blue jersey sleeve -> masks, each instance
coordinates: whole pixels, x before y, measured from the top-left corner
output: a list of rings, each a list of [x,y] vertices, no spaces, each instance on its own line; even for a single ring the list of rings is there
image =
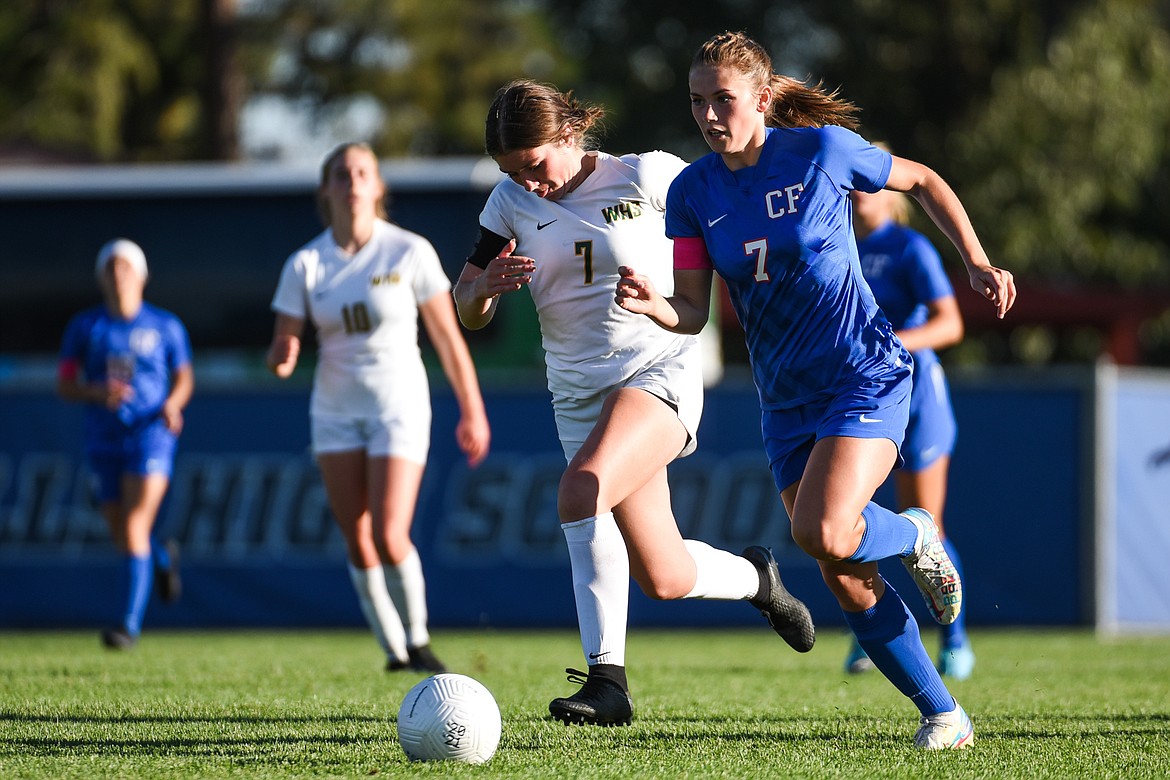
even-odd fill
[[[192,356],[192,350],[190,345],[189,336],[182,322],[176,316],[170,316],[165,326],[166,361],[169,372],[173,373],[191,362]]]
[[[71,360],[84,364],[88,331],[87,318],[86,314],[82,313],[74,316],[69,322],[64,333],[59,358],[64,361]]]
[[[852,130],[836,126],[828,126],[823,129],[822,141],[824,145],[818,162],[825,169],[831,180],[835,182],[845,191],[856,190],[872,193],[882,189],[888,180],[892,164],[892,156],[887,152],[871,144]]]
[[[667,194],[665,216],[665,227],[666,235],[671,238],[693,238],[701,235],[698,221],[687,200],[687,180],[694,175],[694,167],[683,170],[670,184]]]

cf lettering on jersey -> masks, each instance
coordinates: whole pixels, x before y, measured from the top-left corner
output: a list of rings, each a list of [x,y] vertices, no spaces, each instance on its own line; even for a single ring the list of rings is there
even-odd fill
[[[767,193],[765,197],[769,217],[774,219],[797,212],[797,202],[803,190],[803,183],[787,186],[781,190],[774,190]]]

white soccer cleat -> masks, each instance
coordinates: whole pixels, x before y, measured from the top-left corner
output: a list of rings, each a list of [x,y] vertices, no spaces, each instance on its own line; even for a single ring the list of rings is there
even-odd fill
[[[913,551],[901,560],[920,590],[936,622],[945,625],[953,623],[959,615],[962,604],[962,586],[958,572],[943,545],[933,518],[928,511],[918,508],[910,508],[900,514],[917,526],[917,540]]]
[[[957,703],[954,711],[921,718],[921,725],[914,737],[914,747],[930,750],[960,749],[972,745],[975,739],[973,725],[966,712]]]

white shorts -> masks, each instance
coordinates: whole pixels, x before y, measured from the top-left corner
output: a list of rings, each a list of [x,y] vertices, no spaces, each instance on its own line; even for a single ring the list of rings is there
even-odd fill
[[[677,414],[688,435],[687,442],[677,457],[684,457],[694,452],[697,446],[697,431],[703,408],[703,356],[696,340],[686,340],[678,351],[661,356],[653,363],[638,371],[622,383],[587,398],[553,397],[553,407],[558,433],[567,462],[572,460],[591,432],[600,416],[604,401],[613,390],[620,388],[639,388],[660,399]]]
[[[371,456],[399,457],[425,465],[429,449],[431,422],[431,413],[429,409],[411,409],[412,414],[386,418],[317,414],[311,414],[311,446],[314,454],[362,450]]]

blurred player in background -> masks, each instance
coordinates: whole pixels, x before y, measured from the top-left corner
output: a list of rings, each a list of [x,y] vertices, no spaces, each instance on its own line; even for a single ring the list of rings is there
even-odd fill
[[[279,377],[288,378],[296,367],[305,320],[313,321],[320,347],[310,405],[312,446],[335,519],[345,539],[351,579],[363,612],[387,658],[386,671],[406,669],[429,672],[446,671],[430,647],[423,569],[410,532],[430,443],[431,413],[430,392],[418,341],[418,321],[420,316],[461,409],[454,436],[472,468],[489,453],[490,430],[474,366],[456,319],[449,280],[432,245],[425,239],[388,222],[384,204],[386,190],[374,152],[365,144],[346,143],[333,150],[323,163],[317,201],[327,229],[291,256],[285,264],[271,305],[276,314],[273,340],[267,354],[267,366]]]
[[[894,473],[898,506],[924,508],[934,516],[944,547],[962,579],[962,569],[956,550],[944,532],[943,514],[946,498],[949,465],[956,438],[956,424],[945,373],[935,351],[961,342],[965,328],[954,293],[938,253],[926,237],[908,227],[910,202],[903,193],[883,189],[873,194],[854,189],[850,194],[853,207],[853,221],[862,271],[880,308],[890,322],[898,338],[914,358],[914,378],[906,436],[901,449],[905,465]],[[970,676],[976,660],[965,630],[965,612],[960,612],[954,622],[940,626],[942,642],[936,664],[942,674],[962,680]],[[854,674],[874,668],[872,662],[855,639],[845,665]]]
[[[193,394],[194,384],[189,337],[179,318],[142,300],[148,275],[145,255],[136,242],[117,238],[100,247],[95,270],[105,304],[80,313],[70,321],[63,337],[58,373],[57,392],[66,401],[85,403],[84,444],[88,464],[95,476],[100,509],[116,549],[123,555],[127,594],[117,623],[100,634],[104,646],[125,651],[136,645],[153,586],[165,602],[175,601],[180,594],[176,547],[151,538],[158,512],[169,486],[177,440],[183,426],[183,412]]]
[[[917,707],[922,717],[914,744],[927,749],[962,748],[975,740],[971,721],[947,689],[923,645],[915,621],[897,593],[879,576],[878,561],[895,555],[903,560],[939,623],[953,622],[961,608],[961,583],[929,513],[917,507],[898,515],[871,500],[897,462],[909,412],[912,360],[875,303],[861,273],[850,217],[849,191],[889,188],[911,193],[959,249],[975,289],[993,302],[1001,318],[1015,301],[1012,275],[990,265],[961,204],[949,186],[929,168],[876,148],[853,132],[855,108],[830,93],[775,74],[765,49],[742,33],[721,33],[702,45],[692,60],[689,78],[692,114],[712,152],[691,165],[672,183],[666,203],[666,230],[674,240],[674,293],[666,298],[632,261],[615,290],[620,307],[645,315],[674,333],[697,333],[709,317],[713,270],[724,279],[745,332],[754,378],[762,404],[765,449],[797,543],[816,560],[849,625],[878,669]]]
[[[666,188],[686,163],[662,151],[618,157],[587,149],[591,129],[604,113],[600,107],[587,106],[547,85],[518,80],[498,90],[486,120],[486,149],[509,178],[494,188],[480,217],[480,238],[455,288],[460,320],[471,329],[483,328],[493,317],[501,296],[528,287],[538,312],[557,429],[568,464],[559,484],[558,510],[569,553],[580,632],[589,673],[567,670],[581,690],[550,702],[550,714],[566,723],[628,725],[633,711],[624,663],[630,574],[648,596],[658,599],[700,598],[750,601],[789,644],[801,652],[811,649],[815,634],[807,608],[784,589],[770,551],[753,546],[739,556],[681,536],[671,509],[667,478],[667,464],[694,451],[703,398],[702,358],[696,337],[672,334],[613,305],[613,289],[620,264],[640,263],[668,290],[671,282],[670,244],[662,229]]]

